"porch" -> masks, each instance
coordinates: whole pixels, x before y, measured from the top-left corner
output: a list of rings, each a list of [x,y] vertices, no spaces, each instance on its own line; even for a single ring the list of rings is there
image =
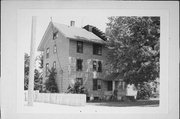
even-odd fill
[[[103,85],[104,89],[104,98],[107,100],[113,96],[117,96],[117,99],[120,100],[121,100],[123,96],[126,96],[126,85],[124,81],[123,80],[123,75],[119,73],[113,73],[107,76],[103,79],[102,80]]]

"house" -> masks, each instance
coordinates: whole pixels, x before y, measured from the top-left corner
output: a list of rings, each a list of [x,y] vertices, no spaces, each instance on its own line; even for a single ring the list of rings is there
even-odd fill
[[[106,41],[101,38],[96,34],[92,32],[92,26],[90,27],[86,26],[85,28],[81,28],[75,27],[75,22],[71,20],[70,26],[58,23],[50,22],[48,26],[38,47],[38,51],[44,52],[44,57],[43,64],[44,67],[43,72],[43,82],[45,82],[49,73],[48,70],[52,67],[56,68],[57,74],[56,80],[60,93],[66,92],[69,85],[70,85],[75,81],[80,81],[88,90],[88,97],[94,97],[95,99],[108,97],[108,98],[112,95],[114,90],[118,88],[118,95],[121,96],[125,95],[125,84],[123,81],[123,75],[118,73],[114,73],[108,74],[106,69],[108,68],[105,65],[106,61],[106,57],[108,50],[105,46]]]

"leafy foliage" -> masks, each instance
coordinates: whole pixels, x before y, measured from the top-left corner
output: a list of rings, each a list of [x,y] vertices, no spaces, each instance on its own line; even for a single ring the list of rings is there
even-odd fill
[[[151,95],[152,90],[150,85],[148,83],[144,83],[140,85],[139,85],[138,89],[139,87],[137,95],[137,99],[149,99]]]
[[[87,90],[80,82],[76,81],[74,85],[71,87],[69,85],[67,93],[72,93],[75,94],[73,93],[78,94],[87,94],[88,93]]]
[[[30,56],[26,53],[25,52],[24,59],[24,90],[28,90],[29,75],[29,70],[30,60]],[[38,90],[41,91],[42,89],[42,72],[36,69],[34,71],[34,90]]]
[[[59,92],[56,81],[56,77],[57,73],[55,69],[52,67],[50,71],[49,69],[49,73],[48,78],[45,83],[46,88],[46,92],[54,93],[58,93]]]
[[[160,37],[160,18],[158,17],[109,17],[108,29],[106,34],[110,37],[106,46],[110,49],[107,57],[108,61],[108,65],[110,66],[110,71],[113,72],[119,72],[124,73],[124,78],[126,83],[132,83],[136,85],[144,82],[148,82],[150,80],[155,80],[158,76],[159,78],[159,69],[160,43],[159,39]]]
[[[29,68],[30,60],[30,56],[26,53],[25,52],[24,59],[24,90],[27,90],[28,88],[29,74]]]
[[[42,69],[43,67],[43,53],[42,53],[36,57],[36,60],[39,64],[39,68]]]

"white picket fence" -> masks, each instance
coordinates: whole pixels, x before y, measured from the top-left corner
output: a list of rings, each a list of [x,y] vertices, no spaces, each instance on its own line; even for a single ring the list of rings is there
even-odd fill
[[[64,105],[79,106],[84,106],[86,103],[86,95],[84,94],[68,94],[52,93],[39,93],[38,91],[34,91],[34,101],[37,102],[49,103],[56,104]],[[28,93],[26,90],[24,93],[25,97],[25,101],[27,101],[28,97]]]

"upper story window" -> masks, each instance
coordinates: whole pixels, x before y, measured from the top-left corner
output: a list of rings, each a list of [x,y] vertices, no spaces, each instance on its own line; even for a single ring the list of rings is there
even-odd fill
[[[53,64],[53,68],[56,69],[56,61],[54,61]]]
[[[102,61],[93,61],[93,71],[102,72]]]
[[[49,72],[49,63],[46,63],[46,76],[48,76]]]
[[[46,58],[49,58],[49,48],[47,48],[46,51]]]
[[[96,71],[97,67],[97,62],[95,61],[93,61],[93,71]]]
[[[76,70],[78,71],[82,71],[83,67],[83,60],[81,59],[77,59],[76,62]]]
[[[102,55],[102,45],[98,44],[93,44],[93,54],[96,55]]]
[[[56,53],[57,52],[57,48],[55,44],[54,47],[54,48],[53,52]]]
[[[100,61],[98,61],[98,72],[102,72],[102,62]]]
[[[83,53],[83,42],[81,41],[77,41],[77,52],[79,53]]]

